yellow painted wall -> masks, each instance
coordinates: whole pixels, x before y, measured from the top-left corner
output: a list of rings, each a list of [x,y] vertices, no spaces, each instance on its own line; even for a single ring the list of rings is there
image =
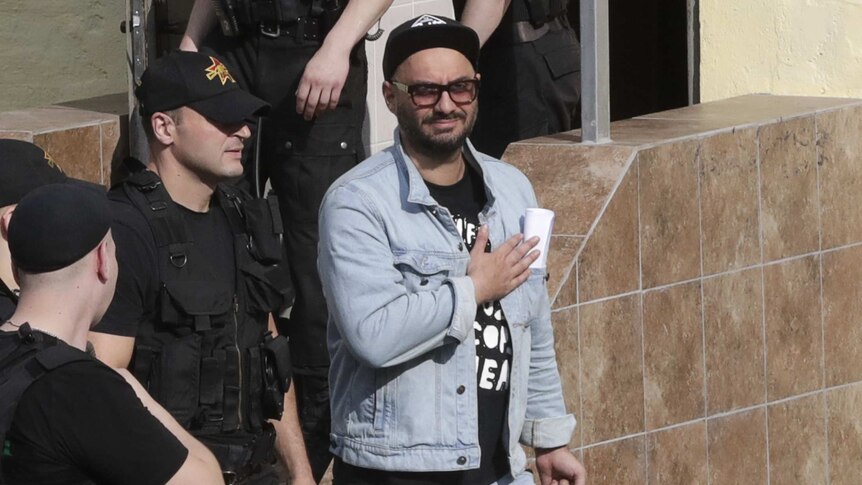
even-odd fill
[[[125,0],[0,0],[0,94],[0,112],[33,107],[127,91],[126,40],[118,26],[125,15]]]
[[[708,101],[751,93],[788,94],[846,97],[862,97],[862,0],[701,0],[700,5],[701,39],[701,101]]]

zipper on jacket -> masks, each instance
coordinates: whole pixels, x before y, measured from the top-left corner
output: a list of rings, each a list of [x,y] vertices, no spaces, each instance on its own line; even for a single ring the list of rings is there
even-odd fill
[[[242,375],[243,371],[242,360],[242,354],[240,350],[238,338],[238,320],[237,315],[239,311],[239,302],[236,294],[233,295],[233,313],[234,333],[235,339],[234,346],[237,351],[238,371],[238,398],[237,417],[238,419],[237,430],[242,429],[242,405],[243,383],[243,379]]]

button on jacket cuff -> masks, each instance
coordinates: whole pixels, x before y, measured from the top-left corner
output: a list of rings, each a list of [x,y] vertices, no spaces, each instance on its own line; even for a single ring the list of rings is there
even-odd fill
[[[475,319],[477,308],[477,303],[475,297],[475,289],[472,279],[468,276],[448,278],[446,281],[452,286],[454,294],[454,307],[451,324],[446,335],[456,339],[462,343],[473,330],[473,324]]]
[[[558,417],[538,419],[525,421],[520,438],[521,444],[535,448],[553,448],[568,445],[571,439],[576,423],[574,416],[570,414]]]

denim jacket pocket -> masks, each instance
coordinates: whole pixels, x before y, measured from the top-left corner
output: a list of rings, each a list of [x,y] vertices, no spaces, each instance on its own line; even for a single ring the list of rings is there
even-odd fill
[[[403,283],[407,290],[411,292],[432,291],[438,289],[452,272],[456,266],[455,260],[435,255],[417,251],[406,251],[395,254],[394,261],[395,265],[401,273],[404,279]]]
[[[507,320],[512,327],[518,327],[529,328],[535,319],[540,314],[539,310],[542,303],[542,292],[546,291],[546,269],[542,269],[530,268],[531,273],[526,281],[508,296],[504,300],[504,310]]]

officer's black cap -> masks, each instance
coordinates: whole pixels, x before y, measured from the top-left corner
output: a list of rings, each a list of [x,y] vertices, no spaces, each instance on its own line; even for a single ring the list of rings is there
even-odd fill
[[[148,119],[153,113],[168,111],[185,106],[194,110],[211,120],[227,124],[238,123],[263,113],[269,108],[268,104],[239,87],[236,80],[222,61],[215,57],[195,52],[175,51],[152,62],[141,77],[141,84],[134,90],[139,102],[141,115]]]
[[[31,273],[49,272],[64,268],[79,260],[95,248],[109,231],[111,223],[111,212],[108,199],[104,192],[78,184],[50,184],[35,189],[21,199],[9,223],[8,234],[9,251],[12,259],[19,268]]]
[[[31,143],[17,140],[0,139],[0,208],[18,203],[27,193],[41,186],[65,181],[67,177],[47,153],[41,148]]]
[[[394,73],[398,66],[414,53],[427,49],[436,48],[447,48],[455,50],[463,54],[471,63],[475,70],[478,66],[478,60],[480,48],[478,35],[474,30],[458,22],[447,17],[425,14],[410,20],[397,27],[391,32],[386,44],[383,60],[383,72],[385,80],[391,80]]]

